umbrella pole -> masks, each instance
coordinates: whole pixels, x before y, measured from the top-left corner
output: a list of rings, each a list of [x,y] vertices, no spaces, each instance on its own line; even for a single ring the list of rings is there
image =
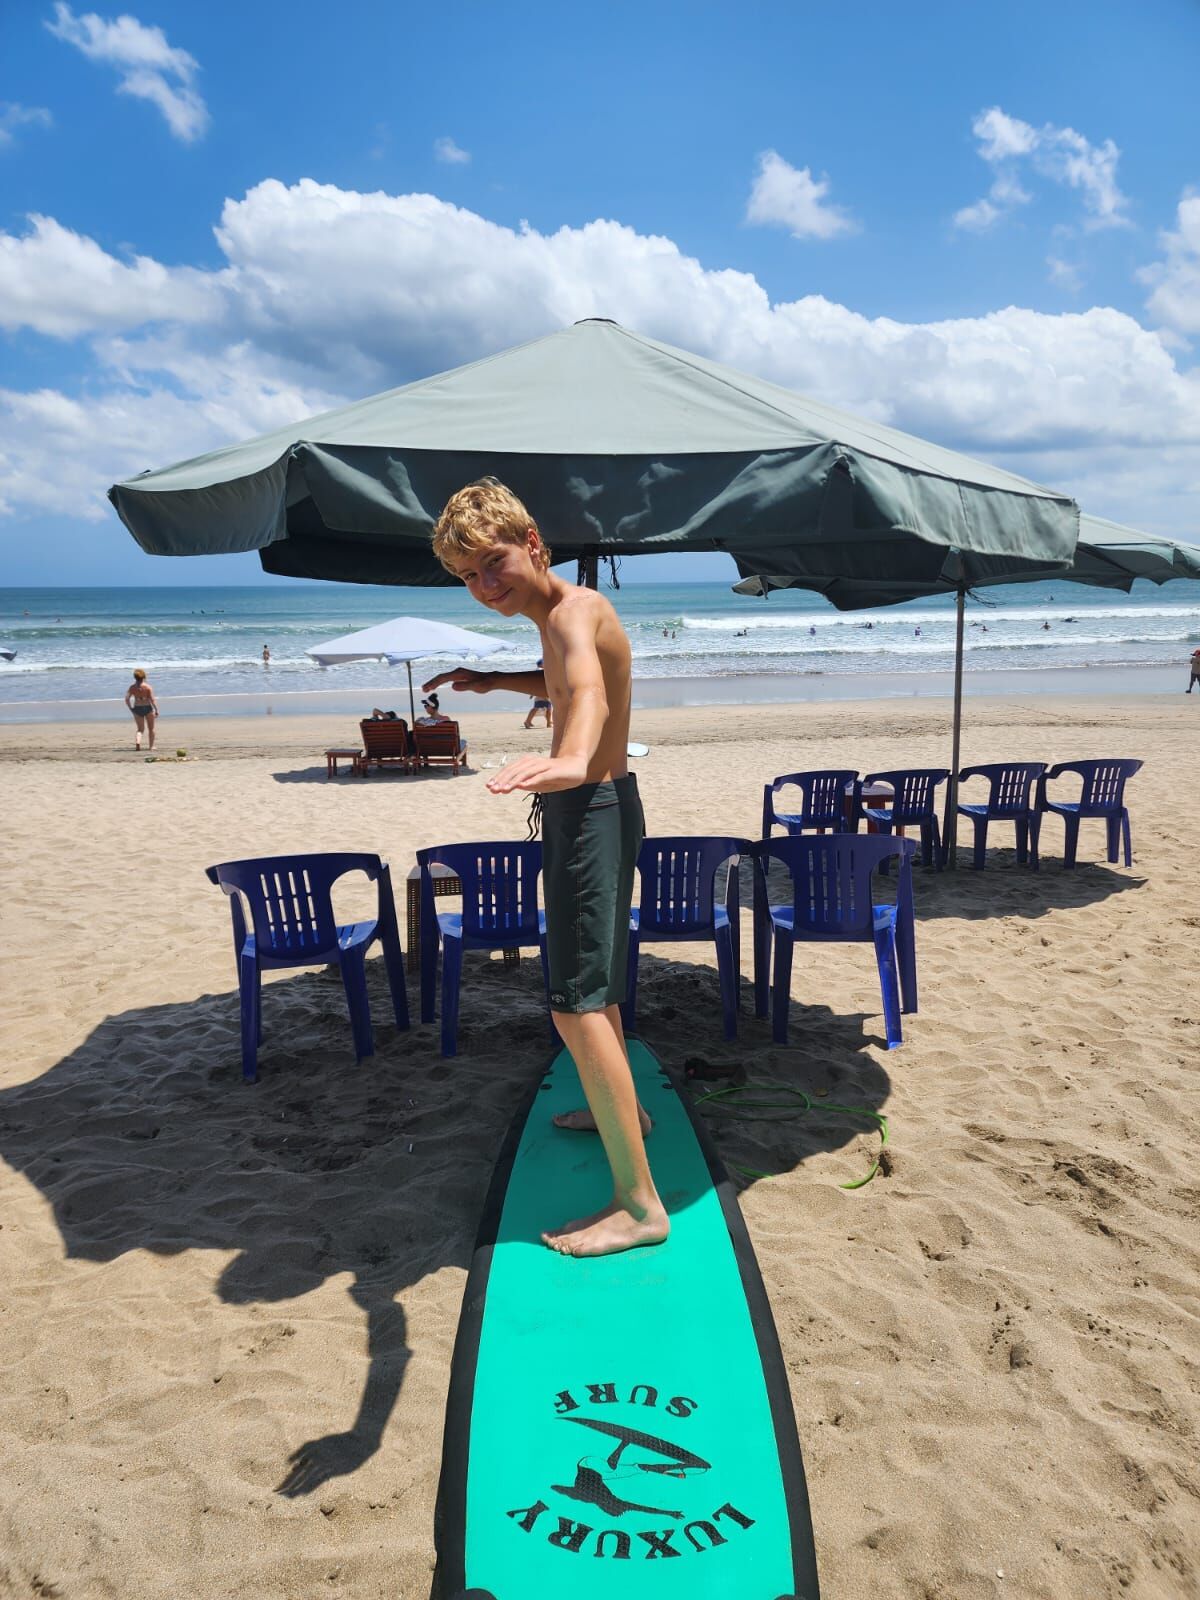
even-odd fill
[[[961,585],[957,588],[954,696],[952,745],[952,765],[948,783],[946,814],[943,832],[943,845],[950,867],[956,867],[957,855],[957,815],[958,775],[960,768],[960,748],[964,635],[965,586]]]
[[[598,558],[593,555],[579,557],[577,573],[577,585],[589,587],[594,590],[598,589]]]
[[[408,676],[408,684],[410,700],[410,707],[411,725],[415,726],[416,721],[415,714],[415,705],[411,666],[411,661],[406,661],[406,665]]]

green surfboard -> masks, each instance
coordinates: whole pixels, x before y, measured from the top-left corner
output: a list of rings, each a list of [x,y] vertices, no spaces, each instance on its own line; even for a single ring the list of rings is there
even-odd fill
[[[641,1041],[630,1039],[629,1052],[639,1096],[656,1123],[647,1145],[654,1176],[673,1226],[666,1243],[589,1261],[559,1256],[539,1240],[544,1227],[596,1210],[611,1194],[608,1170],[598,1137],[553,1129],[551,1116],[580,1104],[580,1084],[569,1053],[562,1049],[517,1113],[496,1167],[467,1282],[451,1372],[436,1523],[435,1600],[816,1600],[818,1583],[804,1474],[783,1362],[765,1291],[732,1186],[689,1100]]]

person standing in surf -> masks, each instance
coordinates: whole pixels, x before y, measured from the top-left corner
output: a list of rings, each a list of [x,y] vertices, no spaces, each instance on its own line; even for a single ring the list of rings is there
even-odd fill
[[[637,1099],[618,1009],[625,996],[630,907],[637,856],[644,836],[644,819],[635,776],[627,772],[631,689],[631,649],[613,606],[594,590],[570,585],[550,571],[550,552],[521,500],[493,478],[469,484],[449,500],[434,529],[433,551],[445,568],[463,581],[472,597],[501,616],[524,615],[535,623],[542,641],[543,671],[504,674],[456,667],[423,685],[426,694],[444,683],[459,691],[485,693],[498,688],[552,701],[554,715],[551,755],[522,755],[487,780],[492,794],[531,793],[531,823],[541,822],[551,1008],[554,1022],[577,1067],[589,1108],[555,1117],[556,1125],[570,1131],[598,1131],[612,1172],[613,1198],[601,1211],[542,1233],[543,1242],[564,1255],[598,1256],[665,1240],[670,1224],[649,1170],[644,1140],[651,1122]]]

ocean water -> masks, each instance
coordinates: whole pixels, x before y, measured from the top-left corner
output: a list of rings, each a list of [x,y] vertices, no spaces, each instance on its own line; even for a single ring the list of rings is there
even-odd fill
[[[136,665],[145,668],[160,698],[182,713],[189,702],[229,696],[225,709],[237,710],[237,698],[269,696],[284,708],[287,696],[337,689],[398,698],[407,681],[404,669],[371,662],[320,669],[303,653],[310,646],[397,615],[433,616],[503,639],[511,648],[492,662],[499,670],[528,668],[538,655],[536,631],[527,621],[496,618],[472,602],[464,591],[300,584],[274,587],[0,589],[0,646],[17,651],[13,662],[0,662],[0,720],[21,720],[52,704],[71,702],[76,714],[120,702]],[[853,676],[944,675],[953,665],[954,611],[949,598],[843,614],[812,593],[788,591],[757,599],[735,595],[727,584],[628,584],[616,591],[606,588],[631,639],[635,679],[804,679],[807,699],[825,677],[831,691],[846,696]],[[967,601],[966,664],[970,676],[1002,672],[1052,674],[1067,669],[1094,669],[1111,676],[1128,667],[1170,667],[1182,674],[1200,639],[1200,584],[1182,581],[1159,588],[1140,581],[1130,595],[1054,582],[993,588]],[[433,658],[419,670],[424,678],[452,661]],[[260,660],[264,643],[271,647],[269,668]]]

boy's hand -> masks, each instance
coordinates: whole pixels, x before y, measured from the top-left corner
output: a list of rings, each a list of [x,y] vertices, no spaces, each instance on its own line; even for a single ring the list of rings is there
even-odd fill
[[[552,792],[577,787],[585,781],[587,768],[583,757],[551,757],[528,755],[510,763],[486,781],[486,786],[492,793],[505,794],[515,790],[538,793]]]
[[[493,674],[463,667],[459,667],[442,673],[422,684],[422,692],[429,693],[444,684],[449,684],[453,689],[463,692],[468,691],[480,693],[488,692],[494,685]]]

